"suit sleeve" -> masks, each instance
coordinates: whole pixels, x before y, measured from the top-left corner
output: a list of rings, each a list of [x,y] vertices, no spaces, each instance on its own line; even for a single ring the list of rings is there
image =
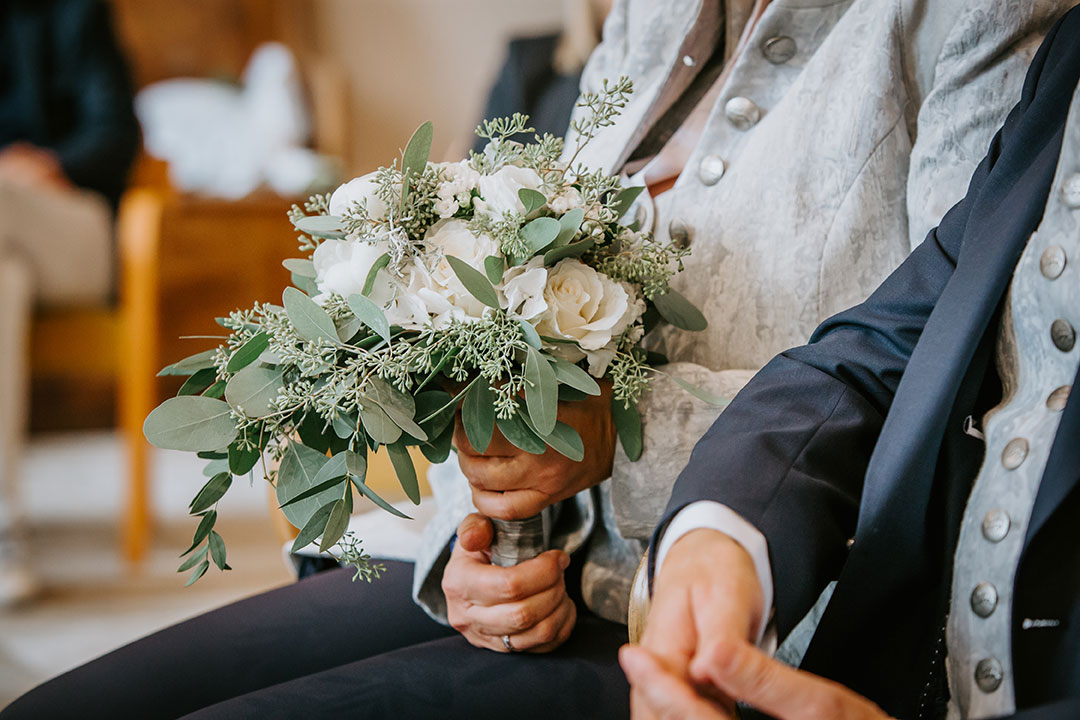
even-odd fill
[[[694,501],[711,500],[726,505],[758,528],[767,538],[775,588],[775,620],[782,639],[812,606],[827,583],[837,577],[846,556],[846,541],[854,532],[866,468],[885,417],[912,352],[937,301],[953,274],[971,209],[1012,182],[1016,167],[1022,166],[1033,126],[1044,134],[1037,117],[1022,124],[1025,109],[1032,101],[1046,52],[1039,51],[1020,100],[973,175],[965,198],[952,208],[913,253],[864,303],[830,318],[817,329],[807,345],[784,352],[772,360],[747,385],[694,448],[689,462],[678,478],[653,543],[674,514]],[[1012,139],[1017,145],[1012,160],[993,172]]]
[[[58,69],[63,83],[70,88],[77,120],[75,130],[55,148],[65,173],[75,184],[101,193],[115,205],[126,183],[127,175],[138,148],[139,134],[132,103],[132,91],[127,69],[111,27],[108,8],[105,3],[95,1],[72,3],[68,12],[58,23]]]

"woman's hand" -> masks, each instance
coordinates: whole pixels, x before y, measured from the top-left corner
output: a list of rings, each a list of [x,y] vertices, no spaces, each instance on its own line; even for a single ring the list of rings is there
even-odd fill
[[[459,525],[457,542],[443,576],[442,587],[446,597],[449,623],[473,645],[502,652],[523,651],[538,653],[551,651],[566,641],[576,623],[576,607],[565,591],[564,572],[571,560],[562,550],[551,550],[512,567],[500,567],[491,564],[489,550],[493,535],[491,523],[486,517],[472,513]],[[505,635],[510,644],[509,649],[502,639]]]
[[[616,432],[611,413],[611,384],[601,381],[602,395],[588,397],[581,401],[559,403],[558,420],[572,426],[582,438],[585,454],[581,462],[572,461],[549,447],[543,455],[532,455],[512,445],[496,427],[486,453],[478,453],[470,444],[458,413],[454,433],[454,444],[458,451],[459,463],[472,488],[473,501],[477,509],[487,517],[503,519],[521,519],[536,515],[546,507],[599,483],[610,476],[614,457]]]

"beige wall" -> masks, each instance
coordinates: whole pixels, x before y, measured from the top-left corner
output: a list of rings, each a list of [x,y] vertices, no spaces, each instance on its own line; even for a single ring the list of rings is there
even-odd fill
[[[462,154],[471,142],[471,133],[482,112],[484,99],[502,59],[507,40],[514,35],[539,34],[559,27],[563,3],[555,0],[318,0],[307,7],[317,10],[308,20],[318,54],[341,64],[349,102],[348,176],[356,175],[389,163],[419,124],[430,119],[436,124],[432,159],[446,159],[448,149]]]

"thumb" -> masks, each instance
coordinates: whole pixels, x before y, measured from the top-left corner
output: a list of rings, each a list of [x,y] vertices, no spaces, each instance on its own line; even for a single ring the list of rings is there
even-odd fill
[[[486,517],[476,513],[471,513],[460,524],[457,531],[459,544],[463,550],[470,552],[480,552],[488,549],[493,541],[494,533],[490,520]]]

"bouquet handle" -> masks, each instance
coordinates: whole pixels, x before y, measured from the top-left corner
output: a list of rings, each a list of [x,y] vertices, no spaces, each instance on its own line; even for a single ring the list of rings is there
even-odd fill
[[[494,538],[491,548],[491,559],[493,564],[503,567],[509,567],[537,556],[549,548],[551,533],[551,520],[552,514],[550,506],[542,512],[528,518],[513,520],[492,519]]]

